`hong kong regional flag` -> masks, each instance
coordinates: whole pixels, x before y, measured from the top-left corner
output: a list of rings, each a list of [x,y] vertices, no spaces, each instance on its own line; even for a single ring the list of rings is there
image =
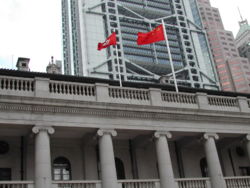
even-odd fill
[[[153,30],[147,33],[144,33],[138,32],[137,36],[138,36],[137,40],[137,44],[140,45],[144,45],[149,44],[163,40],[165,40],[164,34],[163,25],[160,25],[158,26]]]
[[[114,31],[106,40],[104,43],[98,43],[98,48],[96,49],[100,50],[108,47],[112,45],[116,45],[117,43],[116,38],[116,34]]]

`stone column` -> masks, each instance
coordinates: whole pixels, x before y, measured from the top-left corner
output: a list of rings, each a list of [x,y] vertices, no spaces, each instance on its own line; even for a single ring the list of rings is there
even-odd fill
[[[32,128],[33,133],[37,134],[36,135],[35,140],[35,188],[50,188],[52,187],[51,180],[52,180],[51,175],[51,163],[50,144],[50,139],[49,134],[53,134],[55,130],[51,127],[40,127],[36,126]]]
[[[115,163],[114,153],[113,149],[112,136],[116,136],[117,134],[118,133],[114,130],[100,129],[97,132],[97,133],[99,137],[99,151],[100,155],[101,171],[102,188],[116,188],[118,187],[116,170]]]
[[[250,163],[250,135],[249,133],[246,137],[246,147],[248,155],[249,161]]]
[[[208,167],[209,175],[211,179],[211,182],[212,188],[226,188],[226,184],[223,176],[221,167],[217,151],[216,147],[215,140],[219,139],[219,137],[217,134],[213,133],[206,133],[204,134],[205,142],[204,144],[206,156]]]
[[[161,188],[177,188],[174,178],[173,169],[172,165],[171,160],[168,143],[167,138],[171,138],[172,136],[170,132],[155,132],[154,134],[155,138],[156,150],[157,154],[158,164],[160,179]]]

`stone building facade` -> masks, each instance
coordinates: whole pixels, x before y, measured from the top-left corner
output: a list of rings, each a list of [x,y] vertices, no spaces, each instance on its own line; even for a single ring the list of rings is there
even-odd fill
[[[194,89],[181,87],[179,93],[174,92],[174,87],[170,85],[144,84],[124,82],[122,88],[118,86],[118,82],[109,80],[20,71],[0,70],[0,181],[0,186],[14,188],[48,188],[53,187],[64,188],[68,187],[75,188],[79,187],[94,188],[114,188],[121,187],[138,188],[235,188],[250,187],[249,171],[250,141],[249,135],[250,131],[250,96],[246,94],[233,93]]]

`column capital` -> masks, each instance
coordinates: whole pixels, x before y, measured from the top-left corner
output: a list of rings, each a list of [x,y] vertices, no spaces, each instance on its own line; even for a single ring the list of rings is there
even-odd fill
[[[202,136],[206,139],[207,139],[211,137],[215,139],[216,140],[220,139],[219,138],[219,135],[215,133],[206,133]]]
[[[103,136],[104,134],[108,134],[114,137],[117,136],[117,131],[113,129],[100,129],[97,131],[97,135],[99,136]]]
[[[250,133],[248,134],[247,134],[245,138],[246,138],[247,141],[250,141]]]
[[[154,137],[156,138],[160,138],[161,136],[165,136],[170,139],[171,137],[172,139],[172,135],[171,132],[165,131],[157,131],[154,133]]]
[[[53,127],[45,126],[35,126],[32,128],[32,132],[36,134],[37,134],[41,131],[45,131],[49,134],[54,134],[55,130]]]

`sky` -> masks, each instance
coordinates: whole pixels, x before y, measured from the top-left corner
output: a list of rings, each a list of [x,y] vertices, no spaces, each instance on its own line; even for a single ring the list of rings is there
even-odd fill
[[[25,57],[30,58],[30,68],[32,71],[45,72],[47,66],[52,56],[56,59],[61,60],[62,49],[61,40],[61,7],[60,0],[0,0],[0,21],[1,25],[0,30],[0,68],[16,68],[17,57]]]
[[[4,68],[15,69],[16,63],[18,57],[25,57],[30,58],[30,67],[32,71],[45,72],[47,66],[52,56],[57,60],[62,60],[61,23],[61,7],[60,0],[0,0],[0,21],[1,25],[0,30],[0,68]],[[240,18],[237,7],[240,8],[243,18],[250,20],[250,15],[249,11],[250,7],[250,0],[210,0],[212,5],[213,6],[219,8],[225,29],[232,31],[236,35],[239,29],[238,22]]]
[[[243,19],[247,19],[250,25],[250,11],[249,13],[250,7],[250,0],[210,0],[212,6],[218,8],[220,12],[225,29],[233,32],[234,36],[236,36],[236,35],[239,30],[239,26],[238,22],[241,20],[238,9],[239,8],[242,15]]]

